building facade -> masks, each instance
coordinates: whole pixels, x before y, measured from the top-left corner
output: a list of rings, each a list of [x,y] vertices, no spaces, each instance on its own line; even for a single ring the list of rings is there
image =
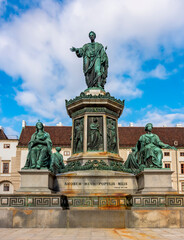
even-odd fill
[[[0,176],[0,194],[4,193],[4,194],[16,192],[20,186],[20,176],[19,172],[25,164],[28,152],[28,143],[32,135],[35,131],[35,126],[27,126],[25,125],[22,129],[19,140],[8,139],[4,133],[2,129],[0,129],[0,167],[1,171]],[[184,127],[156,127],[153,129],[153,133],[157,134],[164,143],[174,146],[178,149],[178,151],[167,149],[163,149],[163,168],[170,168],[173,172],[172,176],[172,180],[173,188],[180,192],[180,193],[184,193]],[[49,133],[53,144],[53,148],[52,151],[55,152],[55,147],[59,146],[62,148],[61,153],[64,159],[64,163],[66,164],[67,160],[72,154],[71,145],[72,128],[65,126],[45,126],[44,130]],[[119,141],[119,153],[125,162],[128,156],[131,151],[131,148],[135,146],[140,136],[145,133],[144,127],[118,127]]]
[[[14,165],[18,163],[17,162],[16,158],[18,141],[17,139],[8,139],[8,138],[5,134],[2,128],[0,130],[0,194],[6,194],[13,193],[16,188],[17,190],[17,186],[15,186],[16,181],[15,179],[16,174],[17,176],[17,171],[15,171]]]

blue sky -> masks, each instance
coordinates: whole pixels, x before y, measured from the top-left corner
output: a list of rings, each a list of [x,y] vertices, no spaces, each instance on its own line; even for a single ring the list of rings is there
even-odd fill
[[[88,34],[92,29],[97,35],[96,41],[108,47],[107,52],[109,59],[109,72],[105,89],[118,98],[125,99],[125,110],[118,122],[124,126],[128,126],[131,121],[136,126],[143,126],[148,122],[152,122],[156,126],[174,126],[178,123],[184,124],[184,106],[183,102],[184,94],[184,0],[128,0],[88,0],[61,1],[57,0],[37,0],[33,1],[23,0],[0,0],[0,125],[3,126],[7,135],[20,135],[22,120],[26,120],[28,125],[34,125],[39,119],[47,125],[56,125],[59,121],[64,125],[71,125],[71,120],[67,115],[65,107],[65,99],[73,98],[86,88],[85,82],[82,70],[82,59],[77,58],[69,49],[71,46],[80,47],[89,42]]]

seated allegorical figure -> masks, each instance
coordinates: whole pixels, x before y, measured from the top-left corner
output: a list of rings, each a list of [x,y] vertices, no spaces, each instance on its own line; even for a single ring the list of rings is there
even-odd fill
[[[31,139],[28,145],[28,150],[29,150],[26,163],[23,169],[32,169],[49,168],[50,166],[51,157],[52,151],[52,141],[51,141],[49,133],[46,132],[45,133],[43,124],[39,121],[38,121],[36,125],[36,131],[31,137]]]
[[[135,153],[138,165],[141,166],[141,165],[146,167],[149,168],[162,168],[162,162],[163,154],[161,149],[163,148],[168,149],[173,149],[178,150],[174,147],[171,147],[171,146],[162,142],[157,135],[152,133],[153,126],[152,123],[148,123],[145,127],[146,134],[142,135],[139,139],[136,145]]]
[[[60,155],[61,147],[56,147],[56,152],[54,153],[52,153],[51,160],[50,168],[51,172],[55,173],[53,174],[61,173],[61,169],[65,168],[63,161],[63,156],[61,153]]]
[[[135,151],[135,147],[133,147],[132,150],[131,154],[130,152],[127,159],[125,163],[124,162],[124,166],[126,169],[130,169],[133,173],[136,172],[137,169],[139,169],[139,167],[136,157]]]

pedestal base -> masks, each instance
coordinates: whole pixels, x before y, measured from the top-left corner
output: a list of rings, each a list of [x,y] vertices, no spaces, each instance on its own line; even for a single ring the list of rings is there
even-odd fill
[[[137,192],[137,182],[136,177],[132,174],[123,172],[119,172],[102,170],[90,170],[88,171],[84,171],[70,172],[57,175],[57,179],[55,188],[62,194],[67,196],[72,195],[79,196],[83,195],[88,196],[96,195],[113,194],[129,194]]]
[[[173,172],[169,169],[151,169],[147,168],[149,169],[144,169],[144,171],[137,175],[138,188],[138,192],[136,193],[165,193],[176,192],[172,187],[171,176]]]
[[[54,178],[55,176],[48,170],[34,170],[28,169],[30,170],[23,170],[19,171],[19,172],[21,176],[21,184],[20,189],[16,192],[20,192],[41,193],[51,193],[53,192],[54,182]]]

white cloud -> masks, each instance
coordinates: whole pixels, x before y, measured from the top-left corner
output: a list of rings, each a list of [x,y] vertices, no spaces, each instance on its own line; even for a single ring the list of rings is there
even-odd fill
[[[138,86],[142,79],[149,77],[156,77],[164,80],[168,75],[167,71],[163,65],[159,65],[148,73],[145,73],[142,69],[142,64],[147,60],[154,58],[160,58],[162,59],[172,53],[173,48],[184,48],[184,17],[183,12],[184,6],[184,2],[181,0],[174,1],[170,0],[133,0],[125,1],[113,0],[89,1],[83,0],[67,1],[60,4],[57,1],[51,0],[40,1],[39,7],[35,7],[20,15],[12,17],[10,21],[1,25],[0,30],[0,68],[14,78],[21,78],[22,82],[17,91],[16,101],[22,106],[26,107],[33,113],[39,114],[44,117],[57,119],[66,117],[66,113],[64,99],[68,99],[77,95],[86,88],[84,77],[82,71],[82,59],[78,59],[75,54],[69,51],[70,46],[79,47],[89,41],[88,34],[89,30],[94,30],[97,34],[97,41],[101,42],[104,46],[108,46],[107,53],[109,57],[109,74],[106,89],[113,94],[123,98],[133,98],[140,97],[142,93]],[[164,46],[165,51],[160,52],[160,46]]]
[[[3,15],[4,11],[6,10],[7,0],[0,0],[0,16]]]
[[[19,137],[19,132],[15,131],[13,128],[9,127],[5,127],[4,131],[5,129],[5,133],[8,137],[9,138],[13,138],[16,139],[14,138]]]
[[[153,123],[154,127],[155,126],[163,127],[165,125],[169,127],[174,126],[179,123],[180,125],[181,123],[183,127],[184,125],[184,109],[180,109],[180,110],[166,108],[162,110],[157,109],[153,109],[150,111],[149,111],[142,116],[142,118],[135,123],[135,126],[143,126],[147,124],[149,122]]]

